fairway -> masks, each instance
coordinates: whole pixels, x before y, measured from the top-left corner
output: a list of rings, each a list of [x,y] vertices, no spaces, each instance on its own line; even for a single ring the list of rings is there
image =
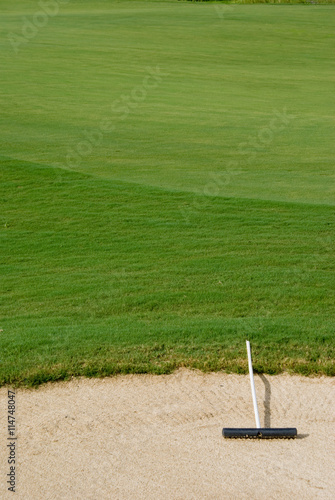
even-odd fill
[[[179,367],[246,373],[245,339],[252,341],[255,372],[335,375],[334,356],[334,81],[334,5],[230,5],[169,1],[83,1],[59,2],[57,12],[43,16],[37,2],[20,0],[12,5],[0,0],[1,116],[1,212],[0,383],[31,385],[78,375],[101,376],[122,373],[168,373]]]

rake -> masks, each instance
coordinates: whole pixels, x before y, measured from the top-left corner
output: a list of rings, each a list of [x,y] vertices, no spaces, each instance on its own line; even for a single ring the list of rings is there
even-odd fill
[[[253,373],[252,360],[251,355],[250,342],[246,341],[247,346],[248,362],[250,379],[252,396],[255,416],[256,424],[256,428],[223,428],[222,433],[225,438],[248,438],[263,439],[286,438],[295,438],[297,435],[297,428],[261,428],[259,416],[256,396]]]

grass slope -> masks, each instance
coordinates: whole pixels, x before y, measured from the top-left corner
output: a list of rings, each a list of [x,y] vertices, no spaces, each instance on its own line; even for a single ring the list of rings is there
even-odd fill
[[[5,258],[1,264],[2,285],[1,304],[2,316],[0,382],[36,383],[77,375],[105,375],[122,372],[167,372],[178,366],[189,366],[209,370],[223,369],[241,372],[246,370],[244,338],[249,337],[253,342],[256,370],[274,373],[287,369],[300,373],[316,373],[333,374],[334,253],[332,242],[334,208],[328,207],[239,199],[199,198],[199,207],[187,221],[179,208],[193,205],[193,195],[102,180],[76,173],[56,172],[42,166],[3,158],[1,193],[6,209],[1,222],[1,243]]]
[[[36,2],[19,0],[13,6],[1,0],[0,49],[2,66],[0,131],[2,139],[0,217],[1,258],[0,383],[34,385],[75,375],[104,375],[133,372],[166,373],[181,365],[209,370],[247,371],[244,338],[252,340],[255,369],[273,374],[287,369],[297,373],[334,375],[334,204],[332,80],[333,76],[333,31],[334,10],[332,6],[234,6],[222,16],[213,4],[165,2],[72,1],[22,42],[23,23],[35,21]],[[10,39],[14,35],[22,38],[16,54]]]

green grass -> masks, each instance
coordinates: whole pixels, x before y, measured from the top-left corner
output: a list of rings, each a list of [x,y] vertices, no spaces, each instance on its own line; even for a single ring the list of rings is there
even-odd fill
[[[275,4],[280,5],[303,4],[308,4],[327,5],[334,4],[335,0],[188,0],[186,1],[199,2],[203,2],[223,4],[231,4],[229,5],[236,4]]]
[[[0,49],[4,71],[2,78],[0,219],[1,257],[0,383],[29,385],[81,375],[94,376],[142,372],[167,373],[180,366],[244,373],[247,369],[244,339],[252,341],[255,369],[260,372],[334,375],[334,188],[333,145],[334,115],[332,95],[334,10],[332,6],[234,6],[220,18],[214,4],[167,2],[70,2],[14,54],[7,33],[21,34],[23,18],[31,19],[38,8],[35,2],[17,2],[12,6],[1,0]],[[144,86],[150,69],[158,66],[162,75],[150,89]],[[129,98],[126,110],[120,110],[122,96]],[[89,144],[87,136],[95,137],[96,145]],[[77,155],[76,150],[86,148],[85,154]]]

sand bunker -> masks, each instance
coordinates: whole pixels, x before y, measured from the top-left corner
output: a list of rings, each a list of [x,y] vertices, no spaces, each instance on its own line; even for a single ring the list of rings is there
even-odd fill
[[[254,427],[253,410],[248,376],[208,374],[185,370],[166,376],[139,375],[102,379],[81,379],[63,383],[46,385],[37,390],[16,390],[18,431],[17,450],[18,457],[15,499],[56,499],[181,499],[334,499],[335,483],[335,429],[334,425],[335,395],[335,380],[328,378],[305,378],[294,376],[254,376],[262,425],[278,427],[298,427],[298,440],[224,440],[221,434],[222,427]],[[7,456],[7,415],[6,411],[7,389],[1,388],[0,393],[1,485],[0,498],[13,498],[13,493],[6,492]]]

